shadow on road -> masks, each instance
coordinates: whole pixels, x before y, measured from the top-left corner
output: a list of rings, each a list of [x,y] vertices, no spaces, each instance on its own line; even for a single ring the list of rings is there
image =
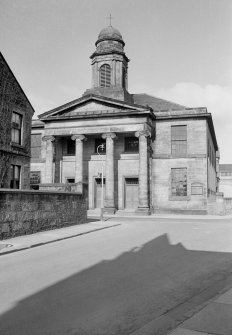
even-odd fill
[[[217,282],[224,279],[230,273],[232,266],[232,254],[211,252],[186,250],[181,244],[170,245],[167,235],[163,235],[139,247],[131,250],[121,255],[116,259],[99,263],[19,302],[14,308],[0,317],[0,334],[9,335],[56,335],[66,334],[73,335],[126,335],[141,327],[163,313]]]

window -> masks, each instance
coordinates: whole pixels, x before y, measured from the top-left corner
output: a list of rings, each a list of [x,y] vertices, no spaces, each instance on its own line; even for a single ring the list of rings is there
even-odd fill
[[[126,71],[124,67],[122,69],[122,87],[125,88],[126,88]]]
[[[104,139],[99,138],[95,139],[95,153],[97,153],[97,148],[101,145],[103,144],[104,146],[104,148],[99,148],[98,150],[99,154],[105,154],[106,152],[106,140]]]
[[[171,195],[174,196],[187,196],[187,168],[173,168],[175,169],[171,169]]]
[[[110,87],[111,85],[111,69],[109,65],[107,64],[105,64],[100,67],[100,87]]]
[[[139,183],[139,182],[138,178],[125,178],[125,181],[128,186],[129,184],[132,185],[138,185]]]
[[[41,134],[32,134],[31,137],[31,157],[34,158],[40,158],[41,156]]]
[[[139,139],[136,137],[125,137],[125,152],[137,152],[135,153],[139,152]]]
[[[10,188],[17,189],[21,188],[20,187],[20,175],[21,167],[17,165],[11,165],[10,172]]]
[[[13,112],[12,115],[11,132],[11,141],[20,145],[21,145],[21,140],[22,122],[22,115],[19,114],[15,112]]]
[[[95,178],[96,184],[98,185],[102,185],[102,178]],[[105,178],[103,178],[103,185],[105,185]]]
[[[67,177],[66,180],[67,183],[75,183],[75,178],[69,177]]]
[[[180,156],[188,154],[187,153],[187,127],[186,125],[180,126],[171,126],[171,151],[172,155],[176,156]]]
[[[67,155],[75,155],[75,141],[70,139],[68,139],[67,142]]]

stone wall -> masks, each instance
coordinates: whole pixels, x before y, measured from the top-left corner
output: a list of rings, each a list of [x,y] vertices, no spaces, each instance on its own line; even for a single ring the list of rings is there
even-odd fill
[[[34,110],[12,72],[6,62],[1,53],[0,54],[0,99],[1,103],[0,108],[0,179],[0,187],[6,188],[10,186],[10,168],[11,164],[21,166],[21,177],[20,188],[30,188],[29,179],[31,143],[30,139],[31,127],[31,121]],[[12,122],[12,112],[15,112],[21,115],[22,119],[22,123],[21,144],[12,142],[11,134]]]
[[[228,198],[232,198],[232,176],[220,176],[219,189],[220,192],[224,193],[224,195],[227,199],[228,196]]]
[[[212,197],[208,198],[208,205],[207,203],[208,209],[208,214],[215,215],[228,215],[232,214],[232,198],[225,198],[223,194],[224,193],[219,192],[214,196],[210,196]]]
[[[151,184],[151,197],[152,213],[161,213],[165,212],[172,213],[207,214],[207,157],[206,134],[206,120],[189,120],[177,120],[157,121],[156,126],[156,138],[152,145],[153,147],[153,156],[151,174],[152,183]],[[171,127],[177,125],[187,125],[187,154],[177,157],[172,155],[171,148]],[[187,196],[183,197],[176,197],[171,195],[171,168],[187,168]],[[200,185],[202,188],[202,193],[197,195],[192,192],[194,185]]]
[[[227,215],[232,214],[232,198],[224,198],[224,213]]]
[[[76,193],[55,192],[20,190],[0,189],[0,240],[16,236],[35,233],[39,231],[54,229],[72,225],[85,223],[87,218],[87,206],[86,197]]]

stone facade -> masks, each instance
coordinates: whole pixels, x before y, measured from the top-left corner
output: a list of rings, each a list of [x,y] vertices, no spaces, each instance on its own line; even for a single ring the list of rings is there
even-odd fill
[[[26,189],[30,189],[30,168],[31,140],[31,122],[34,111],[26,96],[6,62],[1,53],[0,54],[0,187],[10,187],[12,183],[11,168],[12,166],[16,166],[20,168],[19,188]],[[13,122],[12,115],[14,113],[19,116],[22,124],[16,125],[22,128],[18,130],[19,138],[15,139],[12,138],[12,126]]]
[[[26,234],[29,234],[41,231],[64,227],[70,225],[85,223],[87,216],[87,206],[85,196],[77,193],[54,192],[42,191],[18,190],[0,189],[0,239],[8,238]]]
[[[208,201],[209,197],[215,198],[217,190],[217,156],[218,148],[211,115],[206,108],[189,108],[145,94],[128,94],[128,59],[124,52],[124,43],[119,32],[111,26],[101,32],[96,43],[96,50],[91,57],[92,61],[92,88],[86,91],[82,97],[39,116],[40,120],[35,122],[32,128],[32,136],[40,136],[39,151],[37,156],[33,155],[31,170],[41,174],[41,183],[64,183],[69,182],[88,183],[88,207],[90,211],[99,210],[100,204],[101,190],[104,192],[104,207],[106,212],[111,213],[119,212],[123,213],[148,214],[164,212],[208,213]],[[105,149],[101,152],[97,151],[103,143]]]
[[[232,198],[232,164],[220,164],[219,167],[220,176],[219,191],[223,193],[226,198]]]

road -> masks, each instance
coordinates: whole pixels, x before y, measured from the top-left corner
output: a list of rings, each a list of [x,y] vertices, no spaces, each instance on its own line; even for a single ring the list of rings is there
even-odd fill
[[[184,302],[205,289],[226,278],[232,273],[232,219],[226,220],[186,219],[120,219],[121,225],[43,246],[6,255],[0,257],[0,335],[7,335],[117,335],[131,334],[168,310]]]

